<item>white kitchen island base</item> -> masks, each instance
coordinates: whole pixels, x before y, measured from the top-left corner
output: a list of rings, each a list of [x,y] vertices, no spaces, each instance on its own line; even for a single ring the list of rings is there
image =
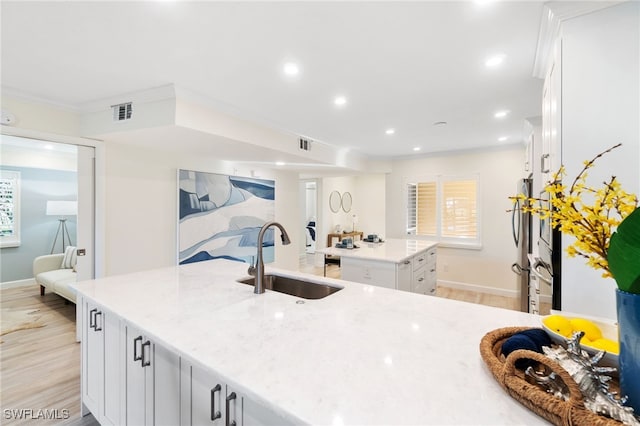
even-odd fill
[[[507,326],[540,326],[540,317],[530,314],[304,274],[266,267],[266,271],[320,282],[344,288],[322,299],[306,300],[269,290],[257,296],[252,287],[235,281],[246,276],[246,263],[214,260],[76,283],[82,315],[82,402],[101,424],[174,424],[189,425],[210,422],[215,425],[236,422],[236,426],[253,424],[374,425],[479,425],[548,424],[507,395],[482,362],[478,347],[480,340],[488,331]]]

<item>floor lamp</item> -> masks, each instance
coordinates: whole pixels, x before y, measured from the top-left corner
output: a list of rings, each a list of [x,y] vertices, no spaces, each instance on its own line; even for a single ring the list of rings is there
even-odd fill
[[[67,245],[71,245],[71,241],[66,223],[67,219],[65,216],[73,216],[77,215],[77,201],[47,201],[46,210],[46,215],[51,216],[58,216],[59,223],[55,238],[52,247],[51,254],[53,254],[58,237],[61,235],[62,239],[62,251],[64,254],[65,248],[65,237],[66,235]]]

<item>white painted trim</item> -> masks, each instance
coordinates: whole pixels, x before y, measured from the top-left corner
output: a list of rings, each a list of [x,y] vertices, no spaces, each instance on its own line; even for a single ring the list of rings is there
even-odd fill
[[[437,280],[437,286],[453,289],[471,291],[479,293],[489,294],[513,298],[519,297],[518,291],[514,290],[503,289],[492,287],[482,286],[474,284],[453,281],[441,280]],[[540,295],[538,300],[542,303],[552,303],[552,299],[550,295]]]
[[[103,141],[99,140],[80,137],[62,135],[38,131],[16,127],[0,126],[0,134],[74,145],[95,147],[95,220],[94,224],[95,228],[95,232],[94,236],[95,246],[94,272],[95,278],[103,277],[105,272],[106,232],[106,219],[104,215],[106,208],[106,174],[105,145]]]
[[[559,36],[561,27],[564,21],[623,3],[629,0],[608,0],[604,1],[568,2],[546,2],[543,8],[534,64],[532,75],[538,78],[544,79],[546,75],[550,57],[555,40]]]
[[[78,108],[70,104],[63,103],[55,101],[45,98],[32,95],[10,87],[2,86],[2,94],[19,100],[36,103],[48,105],[67,111],[75,113],[79,112]]]
[[[0,283],[0,288],[5,289],[6,289],[31,286],[36,284],[36,282],[34,278],[31,278],[27,279],[4,282]]]
[[[113,105],[117,105],[122,103],[131,102],[134,104],[141,104],[162,101],[170,99],[175,101],[176,97],[176,90],[173,84],[169,84],[154,88],[126,93],[81,104],[78,109],[83,113],[99,112],[110,109]]]

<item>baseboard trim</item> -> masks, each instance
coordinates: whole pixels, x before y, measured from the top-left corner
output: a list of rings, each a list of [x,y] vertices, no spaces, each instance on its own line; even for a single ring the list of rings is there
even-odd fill
[[[443,280],[438,280],[437,283],[438,286],[461,290],[473,291],[476,292],[501,296],[514,298],[518,297],[518,293],[514,290],[496,288],[460,282]]]
[[[513,298],[519,297],[519,292],[513,290],[490,287],[460,282],[443,280],[438,280],[437,283],[438,286],[460,290],[463,290],[495,295]],[[540,295],[539,299],[541,303],[551,303],[552,301],[550,295]]]
[[[27,287],[25,286],[35,285],[36,283],[35,279],[31,278],[29,279],[20,280],[4,282],[0,283],[0,287],[1,289],[5,289],[21,287]]]

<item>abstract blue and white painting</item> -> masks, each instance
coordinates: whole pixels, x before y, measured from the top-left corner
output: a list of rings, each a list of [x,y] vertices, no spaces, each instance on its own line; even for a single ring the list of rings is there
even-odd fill
[[[185,170],[178,170],[179,202],[178,211],[179,215],[178,232],[178,263],[183,264],[221,258],[244,262],[254,261],[257,254],[257,240],[260,229],[266,223],[275,219],[275,181]],[[265,263],[274,261],[274,229],[269,229],[264,235],[263,254]]]

